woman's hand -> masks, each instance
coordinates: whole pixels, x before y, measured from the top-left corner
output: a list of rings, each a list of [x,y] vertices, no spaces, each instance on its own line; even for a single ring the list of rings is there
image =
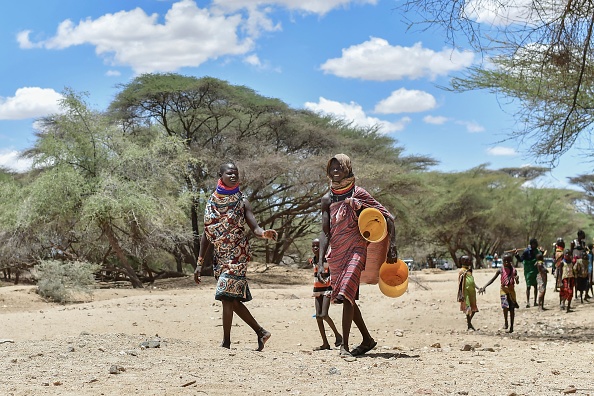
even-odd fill
[[[195,271],[194,274],[194,279],[195,283],[199,285],[201,282],[201,265],[197,266]]]
[[[391,264],[391,263],[395,263],[398,259],[398,255],[397,248],[395,244],[390,244],[390,246],[387,253],[387,259],[386,261]]]
[[[273,230],[274,229],[270,229],[268,230],[264,230],[262,234],[262,238],[276,241],[278,236],[277,231]]]

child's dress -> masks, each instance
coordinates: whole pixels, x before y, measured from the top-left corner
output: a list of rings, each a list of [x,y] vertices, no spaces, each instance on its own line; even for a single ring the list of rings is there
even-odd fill
[[[501,306],[504,309],[515,309],[520,307],[517,303],[515,289],[515,279],[517,276],[517,272],[515,268],[510,265],[509,267],[504,265],[501,269],[501,286],[500,290]]]
[[[571,260],[566,261],[565,258],[562,262],[563,267],[562,272],[562,285],[560,291],[560,299],[571,302],[573,295],[573,291],[575,284],[575,280],[574,267]]]
[[[575,271],[576,277],[576,287],[577,291],[588,291],[589,287],[588,276],[588,267],[587,260],[582,259],[578,259],[576,263]]]
[[[476,304],[476,290],[474,278],[471,270],[464,268],[459,272],[458,293],[458,300],[460,303],[460,310],[468,316],[470,316],[472,312],[479,312],[478,308]]]

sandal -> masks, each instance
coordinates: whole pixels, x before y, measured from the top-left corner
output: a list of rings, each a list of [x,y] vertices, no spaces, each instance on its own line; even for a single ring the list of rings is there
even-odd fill
[[[342,346],[341,346],[339,354],[340,357],[343,358],[353,357],[354,355]]]
[[[365,354],[373,349],[377,346],[377,342],[373,339],[369,345],[365,345],[361,344],[351,351],[351,355],[354,356],[359,356]]]

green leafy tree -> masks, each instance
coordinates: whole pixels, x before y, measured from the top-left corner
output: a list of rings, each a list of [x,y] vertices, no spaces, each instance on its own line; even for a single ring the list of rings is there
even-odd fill
[[[377,133],[377,129],[365,130],[329,117],[324,117],[308,111],[292,109],[278,99],[263,97],[245,86],[235,86],[223,81],[209,77],[199,78],[169,74],[145,74],[124,85],[109,108],[113,117],[120,120],[126,132],[135,135],[141,134],[147,126],[159,126],[164,134],[182,138],[194,160],[186,180],[186,188],[192,198],[189,217],[194,237],[192,252],[194,257],[198,256],[201,213],[204,206],[204,200],[213,189],[220,163],[230,160],[236,163],[242,172],[243,188],[261,224],[279,230],[279,240],[275,243],[257,241],[254,246],[257,253],[264,256],[267,262],[280,262],[299,238],[310,237],[319,231],[319,199],[328,190],[325,172],[326,160],[338,151],[347,153],[364,168],[362,180],[378,181],[386,178],[378,177],[380,169],[391,168],[389,181],[383,180],[381,191],[388,191],[387,187],[397,185],[396,176],[435,164],[433,160],[419,156],[406,161],[401,155],[403,149],[396,146],[392,138]]]
[[[156,138],[148,145],[140,145],[114,125],[108,116],[88,108],[81,95],[66,90],[63,104],[64,112],[44,119],[35,146],[27,152],[42,170],[30,187],[30,194],[20,211],[23,215],[22,227],[37,235],[40,243],[51,249],[51,254],[83,259],[94,258],[104,262],[113,254],[117,258],[116,262],[135,287],[142,287],[130,257],[143,250],[168,245],[176,238],[183,238],[184,230],[177,225],[184,211],[180,204],[181,188],[179,172],[187,163],[183,143],[175,138]],[[94,237],[106,241],[108,245],[92,244],[86,246]]]

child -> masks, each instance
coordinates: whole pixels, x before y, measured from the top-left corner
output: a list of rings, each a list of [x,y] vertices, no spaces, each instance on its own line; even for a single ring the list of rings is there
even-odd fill
[[[575,284],[575,279],[574,270],[571,253],[570,249],[565,249],[564,256],[561,262],[557,267],[557,271],[562,270],[562,283],[560,289],[560,310],[566,310],[566,312],[570,312],[570,307],[571,301],[573,297],[573,291]],[[567,301],[567,306],[564,305]]]
[[[539,310],[543,311],[545,310],[544,305],[544,300],[546,292],[547,278],[547,273],[546,267],[544,263],[544,258],[542,254],[537,254],[537,259],[536,266],[538,271],[537,278],[538,298],[538,302]]]
[[[458,302],[460,302],[460,310],[465,313],[467,322],[467,330],[476,331],[471,322],[475,313],[479,311],[476,302],[476,289],[478,289],[475,283],[472,271],[472,259],[468,256],[462,256],[459,260],[462,267],[459,273],[458,282]]]
[[[484,293],[487,287],[494,282],[497,277],[501,274],[501,286],[500,291],[501,305],[504,317],[504,329],[506,329],[508,333],[513,333],[514,329],[515,309],[519,308],[516,298],[515,288],[515,284],[519,284],[519,277],[516,270],[513,266],[513,256],[509,253],[505,253],[503,256],[503,264],[502,268],[498,269],[493,277],[483,288],[479,289],[479,293]],[[510,320],[508,325],[508,311]]]
[[[324,319],[333,331],[336,339],[334,345],[339,348],[342,344],[342,337],[339,333],[333,321],[328,314],[332,289],[330,282],[330,274],[328,264],[324,262],[323,266],[324,270],[322,274],[318,274],[318,267],[320,247],[320,242],[317,238],[312,241],[312,250],[314,257],[309,259],[310,265],[312,265],[314,270],[314,282],[313,297],[315,297],[316,318],[318,326],[323,342],[321,346],[315,348],[314,351],[327,350],[331,349],[325,333]]]
[[[583,303],[583,298],[584,292],[588,292],[589,287],[588,282],[588,257],[587,252],[583,251],[581,259],[577,259],[575,266],[576,284],[576,298],[579,291],[579,294],[581,303]]]

